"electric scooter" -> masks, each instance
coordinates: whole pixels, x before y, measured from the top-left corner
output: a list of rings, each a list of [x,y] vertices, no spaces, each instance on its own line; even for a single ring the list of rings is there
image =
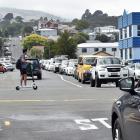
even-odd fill
[[[35,90],[39,89],[38,88],[38,87],[35,83],[34,77],[33,74],[33,67],[32,63],[28,63],[30,64],[30,68],[32,80],[33,82],[31,86],[24,86],[26,87],[20,86],[16,86],[16,90],[19,90],[23,88],[23,89],[26,88],[33,88]]]

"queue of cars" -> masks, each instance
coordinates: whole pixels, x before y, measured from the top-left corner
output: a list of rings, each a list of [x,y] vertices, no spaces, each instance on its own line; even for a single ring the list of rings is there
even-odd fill
[[[0,72],[4,73],[8,71],[13,71],[15,68],[13,64],[11,63],[13,62],[10,58],[6,57],[2,57],[4,58],[0,58]]]

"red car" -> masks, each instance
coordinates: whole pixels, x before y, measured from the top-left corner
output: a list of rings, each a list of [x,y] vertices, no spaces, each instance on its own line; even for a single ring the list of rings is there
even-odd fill
[[[2,73],[6,72],[6,71],[5,67],[1,64],[0,65],[0,72],[4,72]]]

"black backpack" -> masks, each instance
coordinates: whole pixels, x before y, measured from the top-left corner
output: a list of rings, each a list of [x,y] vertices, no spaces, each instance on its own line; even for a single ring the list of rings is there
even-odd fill
[[[16,63],[16,69],[21,69],[21,59],[18,59]]]

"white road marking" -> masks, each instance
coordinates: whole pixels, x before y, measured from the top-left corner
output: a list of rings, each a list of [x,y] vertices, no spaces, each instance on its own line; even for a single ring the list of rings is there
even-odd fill
[[[107,118],[99,118],[95,119],[90,119],[95,122],[96,121],[97,121],[104,125],[105,127],[110,129],[111,127],[106,121],[109,119]]]
[[[83,87],[70,81],[64,79],[63,76],[59,75],[59,76],[61,79],[63,81],[73,85],[77,87],[81,88]]]
[[[79,125],[79,129],[82,130],[98,130],[99,129],[94,123],[94,122],[98,122],[102,124],[104,126],[109,129],[111,129],[111,127],[106,121],[109,119],[107,118],[96,118],[94,119],[88,119],[74,120],[76,123],[77,124]]]
[[[20,102],[18,103],[22,102],[20,103],[25,102],[78,102],[91,101],[95,101],[106,102],[104,101],[108,102],[112,102],[115,100],[105,100],[101,99],[103,100],[99,99],[71,99],[57,100],[50,100],[52,99],[48,100],[50,99],[46,100],[35,100],[31,99],[25,100],[20,100],[16,99],[18,100],[10,99],[2,99],[1,98],[0,103],[16,103]]]
[[[81,126],[79,126],[80,130],[97,130],[98,129],[94,124],[90,124],[93,123],[88,119],[84,119],[80,120],[75,120],[75,122],[79,125]]]

